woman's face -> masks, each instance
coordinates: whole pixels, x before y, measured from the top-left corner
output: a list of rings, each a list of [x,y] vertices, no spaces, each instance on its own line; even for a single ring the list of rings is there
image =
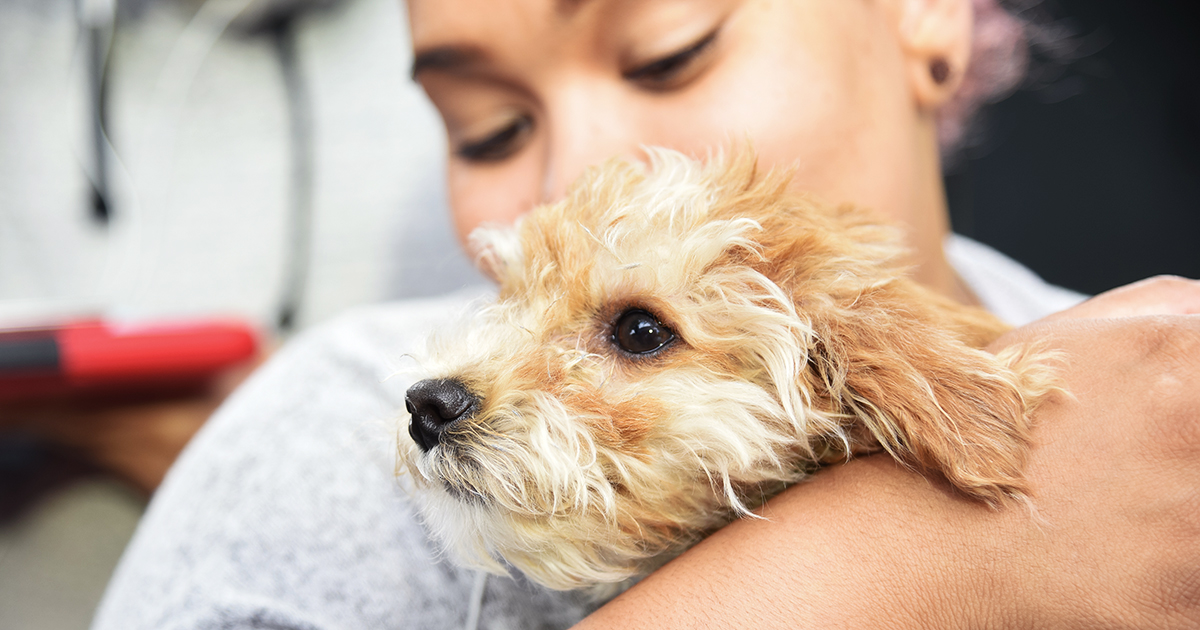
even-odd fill
[[[911,18],[892,0],[408,0],[415,53],[414,74],[445,120],[450,149],[448,178],[451,207],[460,239],[482,222],[509,222],[539,203],[558,198],[583,169],[618,154],[638,158],[641,145],[661,145],[703,157],[711,148],[750,140],[764,165],[794,165],[797,185],[830,201],[869,205],[916,227],[923,212],[945,213],[927,191],[930,174],[937,181],[937,150],[931,120],[912,78],[913,52],[905,44]]]

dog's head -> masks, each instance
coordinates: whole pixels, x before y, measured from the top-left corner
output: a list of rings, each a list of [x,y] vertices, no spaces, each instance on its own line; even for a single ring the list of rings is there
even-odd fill
[[[499,556],[547,586],[567,588],[624,580],[654,567],[804,475],[824,439],[841,435],[842,417],[821,401],[817,381],[831,377],[813,366],[814,331],[804,309],[861,291],[864,277],[894,276],[899,249],[890,233],[847,209],[827,210],[789,191],[786,175],[759,173],[750,154],[705,165],[673,152],[652,150],[649,168],[616,160],[587,174],[562,202],[536,209],[514,228],[481,230],[474,235],[483,263],[500,283],[500,300],[482,310],[468,327],[435,338],[424,366],[429,377],[409,389],[410,437],[402,439],[401,458],[420,486],[425,520],[450,551],[473,564],[500,571]],[[799,373],[811,373],[812,388],[796,381]],[[806,295],[805,282],[821,288]]]

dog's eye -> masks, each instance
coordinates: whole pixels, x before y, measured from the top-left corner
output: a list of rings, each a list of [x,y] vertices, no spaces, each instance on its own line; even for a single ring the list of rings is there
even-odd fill
[[[613,335],[613,340],[622,350],[634,354],[647,354],[655,352],[670,344],[675,338],[674,332],[659,322],[652,314],[640,309],[634,309],[625,312],[617,319]]]

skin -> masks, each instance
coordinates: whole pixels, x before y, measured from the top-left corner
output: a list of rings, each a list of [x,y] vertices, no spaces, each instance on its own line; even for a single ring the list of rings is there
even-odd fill
[[[952,68],[964,68],[970,46],[970,5],[963,0],[774,2],[754,0],[584,0],[456,0],[452,2],[417,0],[408,3],[418,79],[443,117],[451,147],[448,172],[451,207],[460,239],[483,222],[510,222],[536,204],[558,198],[583,169],[615,155],[639,158],[641,145],[662,145],[702,157],[715,146],[749,139],[765,166],[795,167],[797,185],[828,200],[860,204],[880,210],[907,227],[919,281],[966,302],[972,300],[943,257],[941,243],[949,229],[933,119],[935,108],[952,95],[962,71],[940,86],[929,78],[929,63],[936,57],[948,60]],[[653,64],[687,51],[715,32],[711,42],[669,72],[654,72]],[[479,157],[480,146],[496,149]]]
[[[790,489],[763,508],[768,520],[742,520],[717,533],[588,618],[579,627],[1098,627],[1195,627],[1200,618],[1200,388],[1184,384],[1200,382],[1200,295],[1198,283],[1165,277],[1116,291],[1004,337],[993,348],[1034,341],[1062,353],[1066,384],[1074,395],[1042,408],[1029,473],[1037,513],[1015,508],[993,511],[878,456],[822,471],[813,482]],[[703,156],[713,146],[750,139],[765,166],[795,167],[797,185],[831,201],[849,201],[878,209],[907,227],[918,280],[966,303],[973,300],[942,256],[941,243],[948,229],[933,120],[935,110],[955,92],[970,49],[970,0],[576,0],[409,0],[410,21],[417,60],[415,75],[445,119],[451,151],[448,167],[451,207],[461,239],[482,222],[509,222],[538,203],[556,199],[583,169],[616,154],[638,158],[641,144],[658,144]],[[939,85],[930,78],[930,64],[940,57],[951,65],[950,80]]]

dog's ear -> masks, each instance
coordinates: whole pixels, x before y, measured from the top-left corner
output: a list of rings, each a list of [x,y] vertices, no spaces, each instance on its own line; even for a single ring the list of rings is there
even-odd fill
[[[799,384],[829,416],[845,418],[851,453],[884,448],[905,463],[941,473],[964,492],[994,504],[1026,492],[1023,469],[1029,442],[1029,411],[1053,386],[1053,376],[1028,354],[1000,358],[967,344],[984,345],[1007,328],[985,312],[965,307],[923,288],[904,274],[909,252],[902,244],[901,232],[870,211],[849,205],[831,206],[790,191],[787,172],[760,173],[750,161],[740,161],[719,188],[727,192],[716,212],[719,218],[751,218],[759,224],[759,257],[742,255],[734,262],[750,265],[792,297],[797,316],[807,321],[797,329],[811,333],[808,368],[801,374]]]
[[[516,226],[485,225],[474,229],[468,237],[468,248],[478,269],[498,284],[504,284],[510,270],[517,267],[522,256],[522,249]]]
[[[965,493],[993,504],[1024,495],[1028,488],[1022,474],[1030,439],[1029,412],[1052,387],[1052,376],[1028,354],[1000,358],[969,346],[929,308],[911,302],[924,290],[914,286],[912,292],[883,289],[865,292],[853,302],[832,306],[814,319],[815,340],[806,379],[826,396],[818,397],[849,419],[848,433],[853,436],[867,436],[902,461],[926,470],[938,471]]]

